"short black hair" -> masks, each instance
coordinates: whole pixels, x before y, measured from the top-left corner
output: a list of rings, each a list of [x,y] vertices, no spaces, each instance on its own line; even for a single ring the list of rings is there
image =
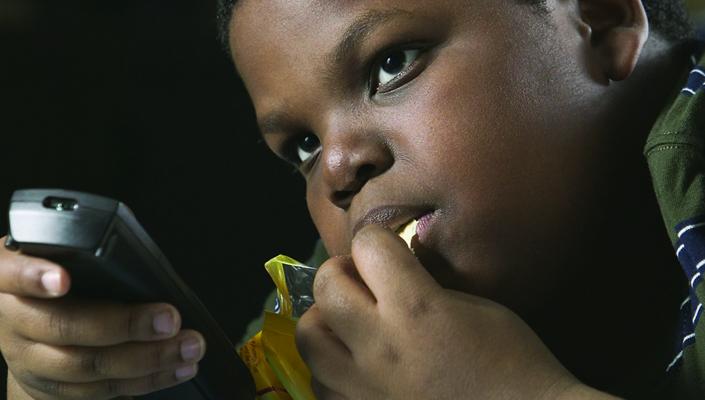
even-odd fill
[[[666,39],[672,41],[681,41],[692,37],[693,33],[693,29],[683,0],[642,0],[645,9],[652,29]],[[218,32],[218,39],[226,51],[229,50],[228,40],[229,32],[229,25],[232,15],[233,9],[239,0],[218,0],[217,16]],[[517,0],[523,3],[540,7],[545,5],[545,0]]]

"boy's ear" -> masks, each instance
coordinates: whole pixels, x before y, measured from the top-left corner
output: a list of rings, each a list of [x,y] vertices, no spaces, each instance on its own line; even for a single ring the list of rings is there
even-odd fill
[[[583,32],[590,43],[591,56],[596,58],[596,62],[607,78],[615,81],[624,80],[633,72],[648,36],[649,28],[646,12],[640,0],[578,0],[581,22],[585,24]]]

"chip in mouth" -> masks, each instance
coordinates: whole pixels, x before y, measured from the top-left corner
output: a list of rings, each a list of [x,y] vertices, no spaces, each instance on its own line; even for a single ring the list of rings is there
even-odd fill
[[[412,238],[416,235],[416,230],[418,222],[415,218],[399,229],[397,233],[405,242],[409,248],[412,248],[411,245]]]

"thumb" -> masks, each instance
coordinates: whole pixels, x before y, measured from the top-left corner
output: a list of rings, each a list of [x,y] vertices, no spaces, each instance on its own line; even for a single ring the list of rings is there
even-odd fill
[[[403,240],[390,230],[378,225],[368,225],[359,231],[353,240],[352,247],[352,257],[359,274],[377,300],[380,307],[399,307],[408,308],[410,304],[414,304],[421,298],[425,298],[440,289],[439,285],[414,255]]]
[[[68,292],[70,284],[70,278],[68,272],[58,265],[44,259],[33,257],[10,251],[3,246],[4,239],[0,237],[0,292],[14,295],[41,298],[47,298],[60,297]]]

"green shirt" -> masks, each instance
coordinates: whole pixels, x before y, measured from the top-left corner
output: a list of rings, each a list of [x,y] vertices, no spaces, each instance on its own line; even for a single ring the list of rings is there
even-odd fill
[[[661,113],[648,138],[644,149],[662,216],[677,257],[689,283],[689,294],[681,306],[681,336],[672,362],[666,368],[671,381],[671,398],[705,398],[705,323],[702,319],[703,307],[705,300],[705,286],[701,272],[705,276],[705,85],[705,58],[700,44],[698,53],[692,57],[693,67],[685,83],[681,82],[678,92],[669,106]]]

